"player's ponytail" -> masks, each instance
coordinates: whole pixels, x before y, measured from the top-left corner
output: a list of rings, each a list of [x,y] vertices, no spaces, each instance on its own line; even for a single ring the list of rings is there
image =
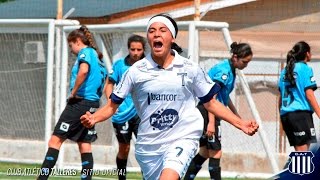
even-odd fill
[[[97,53],[100,60],[102,60],[103,56],[101,52],[98,49],[96,45],[92,35],[88,28],[84,25],[83,25],[78,29],[81,31],[82,31],[85,37],[83,38],[81,38],[84,44],[87,45],[92,48],[96,50]]]
[[[291,50],[287,53],[287,64],[285,70],[286,68],[285,79],[290,82],[291,85],[295,85],[294,70],[296,60],[294,55],[294,51],[293,49]]]
[[[304,61],[308,52],[310,52],[310,47],[306,42],[302,41],[301,41],[297,43],[296,43],[292,49],[287,53],[287,63],[286,68],[285,79],[289,81],[291,85],[295,85],[294,69],[296,61],[297,62]]]

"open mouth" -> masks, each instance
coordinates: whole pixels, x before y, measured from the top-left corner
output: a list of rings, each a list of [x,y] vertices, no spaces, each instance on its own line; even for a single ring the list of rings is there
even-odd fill
[[[162,48],[163,44],[163,43],[159,41],[155,41],[154,43],[153,41],[153,47],[157,49]]]

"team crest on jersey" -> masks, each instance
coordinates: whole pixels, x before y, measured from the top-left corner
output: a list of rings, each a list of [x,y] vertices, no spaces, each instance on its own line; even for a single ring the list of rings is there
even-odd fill
[[[145,71],[147,68],[147,63],[145,62],[143,62],[141,63],[136,66],[138,70],[139,69],[141,71]]]
[[[311,82],[315,82],[316,81],[314,77],[312,76],[310,79]]]
[[[152,114],[150,118],[150,125],[153,126],[154,131],[156,129],[162,130],[166,129],[171,128],[178,122],[179,118],[178,113],[176,110],[172,109],[165,109],[167,110],[162,110],[157,112],[157,113]]]
[[[79,58],[83,59],[84,58],[87,56],[84,54],[80,54]]]
[[[291,152],[289,156],[291,159],[291,161],[288,168],[289,172],[293,173],[291,174],[296,174],[300,175],[309,174],[313,172],[315,168],[313,163],[312,161],[312,157],[313,159],[314,155],[311,151],[308,151],[304,152]]]
[[[190,66],[194,66],[193,65],[190,61],[191,60],[184,60],[184,65]]]
[[[226,80],[228,77],[228,75],[227,74],[223,74],[221,77],[222,80]]]

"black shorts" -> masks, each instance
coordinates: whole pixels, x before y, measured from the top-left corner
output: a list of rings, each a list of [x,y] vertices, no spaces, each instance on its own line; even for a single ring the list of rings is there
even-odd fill
[[[94,142],[97,138],[97,134],[95,128],[93,127],[89,129],[84,127],[81,123],[80,121],[80,117],[88,111],[92,113],[96,111],[99,107],[99,101],[92,101],[81,99],[73,99],[68,101],[66,106],[64,110],[61,115],[59,120],[55,127],[53,134],[61,138],[65,139],[69,139],[76,142]]]
[[[310,143],[314,143],[317,142],[316,138],[316,134],[313,121],[312,114],[311,112],[307,111],[297,111],[295,112],[291,112],[281,116],[281,120],[283,128],[288,138],[290,146],[298,146]]]
[[[124,123],[112,123],[113,125],[116,136],[119,143],[128,144],[130,144],[130,142],[132,138],[132,132],[137,138],[137,134],[140,121],[141,121],[138,115],[136,115],[128,121]]]
[[[217,150],[221,150],[221,129],[220,122],[221,120],[219,118],[215,117],[215,130],[214,137],[212,138],[208,138],[206,135],[207,128],[209,121],[208,115],[208,111],[205,109],[203,105],[198,105],[197,107],[201,113],[203,117],[204,121],[204,125],[203,134],[200,139],[200,147],[206,146],[208,148],[206,149]]]

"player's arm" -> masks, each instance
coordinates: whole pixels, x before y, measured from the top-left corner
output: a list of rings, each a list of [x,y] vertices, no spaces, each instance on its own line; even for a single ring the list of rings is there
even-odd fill
[[[259,125],[254,121],[242,120],[230,110],[222,104],[217,100],[213,98],[211,100],[205,103],[204,104],[205,108],[212,113],[218,117],[226,121],[231,124],[237,128],[241,130],[245,133],[249,135],[252,135],[256,133],[254,132],[257,132]]]
[[[113,90],[114,84],[114,82],[110,79],[108,78],[110,77],[108,77],[105,85],[104,92],[107,99],[109,99],[110,96]]]
[[[258,129],[259,125],[254,121],[245,121],[240,118],[234,114],[231,110],[226,107],[213,97],[216,93],[217,94],[221,87],[218,83],[213,83],[209,77],[206,74],[199,66],[197,70],[193,86],[195,92],[204,106],[208,111],[212,113],[216,116],[230,123],[231,124],[244,132],[249,135],[253,135]]]
[[[76,94],[78,90],[81,86],[85,80],[89,71],[89,65],[86,63],[82,62],[79,67],[79,69],[76,79],[75,84],[71,92],[70,96],[71,98],[76,96]]]
[[[309,88],[307,90],[306,88],[305,94],[306,92],[306,97],[309,103],[313,109],[316,114],[317,114],[318,118],[320,118],[320,109],[316,99],[314,95],[314,90]]]
[[[238,112],[233,103],[231,99],[229,97],[228,105],[229,109],[236,115],[240,118],[241,118],[241,117]]]
[[[208,118],[209,120],[207,128],[206,135],[208,137],[212,137],[214,135],[215,131],[215,117],[213,113],[210,113],[208,110]]]
[[[215,115],[212,113],[208,111],[208,124],[206,132],[206,136],[208,137],[212,137],[214,135],[215,131]],[[212,98],[216,98],[216,94],[215,96]]]
[[[279,111],[280,111],[282,104],[282,98],[281,94],[279,94],[278,101],[278,107]]]

